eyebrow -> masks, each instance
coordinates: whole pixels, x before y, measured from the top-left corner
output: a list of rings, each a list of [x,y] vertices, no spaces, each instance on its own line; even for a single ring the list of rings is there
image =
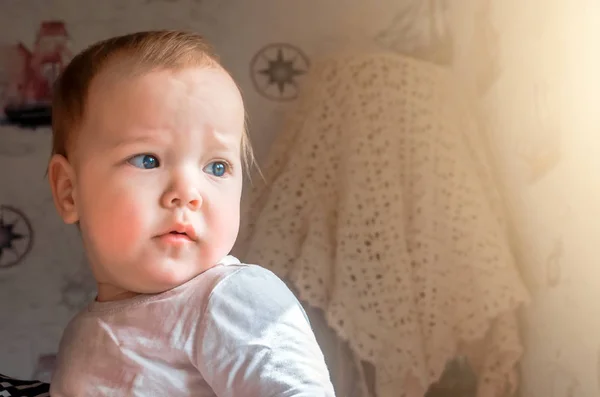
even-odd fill
[[[110,138],[103,140],[104,146],[109,149],[116,149],[130,145],[137,144],[151,144],[161,146],[167,145],[169,140],[169,132],[166,130],[141,128],[137,131],[130,132],[126,137],[114,131]],[[202,145],[206,150],[221,151],[228,152],[236,149],[241,144],[236,139],[232,139],[227,132],[220,131],[216,131],[212,133],[212,138],[206,137]]]
[[[209,139],[206,143],[206,147],[216,150],[228,150],[232,149],[232,146],[235,146],[240,143],[235,139],[228,137],[224,137],[222,133],[213,135],[213,139]]]
[[[145,134],[139,134],[131,136],[123,137],[118,137],[114,139],[111,139],[106,142],[106,146],[112,148],[116,148],[134,144],[146,143],[161,144],[161,145],[165,143],[164,140],[159,137],[151,135]]]

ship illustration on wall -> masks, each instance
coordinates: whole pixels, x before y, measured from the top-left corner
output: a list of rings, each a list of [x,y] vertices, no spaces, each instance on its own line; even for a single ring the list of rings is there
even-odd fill
[[[72,55],[69,45],[69,36],[63,21],[44,21],[40,25],[34,44],[30,49],[22,43],[0,47],[0,121],[4,124],[16,125],[27,128],[33,128],[51,125],[51,100],[53,83],[71,59]]]

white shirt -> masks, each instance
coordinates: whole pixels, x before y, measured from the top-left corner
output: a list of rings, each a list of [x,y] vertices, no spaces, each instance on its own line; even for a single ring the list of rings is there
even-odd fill
[[[298,397],[335,396],[326,365],[305,313],[300,304],[283,282],[272,273],[258,266],[241,264],[236,258],[228,257],[228,264],[215,266],[181,286],[157,295],[142,295],[125,301],[107,302],[93,302],[73,319],[66,329],[60,345],[57,366],[52,379],[50,392],[53,397],[108,396],[123,396],[268,397],[275,396]]]

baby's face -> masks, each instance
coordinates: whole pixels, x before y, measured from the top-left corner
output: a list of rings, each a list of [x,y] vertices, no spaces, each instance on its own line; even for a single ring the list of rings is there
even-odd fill
[[[157,71],[130,79],[99,78],[93,82],[86,109],[86,116],[73,153],[72,162],[76,176],[76,203],[82,235],[99,285],[99,300],[114,299],[118,294],[160,292],[182,284],[213,265],[230,252],[237,236],[243,173],[240,155],[244,121],[243,103],[237,87],[225,72],[219,69],[190,68],[179,71]]]

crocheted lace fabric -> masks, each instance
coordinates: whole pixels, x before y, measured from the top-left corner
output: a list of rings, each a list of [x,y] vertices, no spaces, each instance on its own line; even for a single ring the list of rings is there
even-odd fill
[[[448,359],[467,354],[479,376],[478,396],[497,397],[516,387],[517,364],[522,353],[515,310],[528,299],[508,244],[499,197],[491,174],[478,123],[449,72],[430,64],[388,53],[340,56],[315,65],[296,109],[271,149],[271,156],[263,170],[266,181],[256,177],[248,198],[240,238],[239,255],[251,263],[259,263],[289,281],[304,302],[323,310],[330,326],[349,344],[359,358],[373,364],[376,370],[377,397],[421,397],[429,385],[438,380]]]

